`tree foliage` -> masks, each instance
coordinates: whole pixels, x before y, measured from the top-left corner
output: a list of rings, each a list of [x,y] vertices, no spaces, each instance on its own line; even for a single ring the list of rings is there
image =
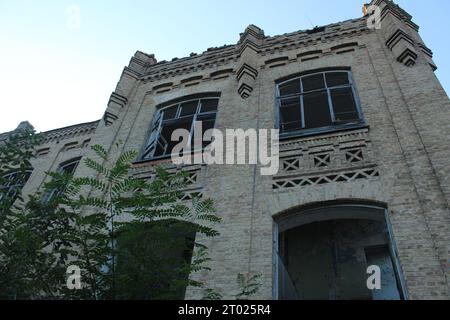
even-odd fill
[[[41,141],[41,136],[36,134],[33,128],[29,126],[11,132],[6,140],[0,143],[0,228],[5,218],[13,209],[18,209],[14,204],[18,201],[22,200],[21,195],[21,188],[26,182],[32,169],[31,161],[34,157],[34,147]]]
[[[96,158],[85,158],[84,165],[96,174],[85,178],[62,173],[48,173],[51,178],[40,192],[30,196],[26,204],[4,211],[2,216],[4,221],[0,230],[0,298],[16,299],[182,299],[187,286],[203,286],[203,284],[192,280],[191,274],[203,270],[208,270],[207,264],[209,260],[206,247],[196,241],[200,236],[215,237],[218,233],[213,226],[221,221],[215,214],[215,209],[212,200],[194,197],[191,203],[179,201],[188,180],[183,172],[169,172],[157,167],[152,180],[136,178],[129,173],[137,153],[132,151],[123,153],[114,163],[108,157],[108,152],[96,144],[92,147]],[[28,151],[12,152],[10,143],[2,149],[2,174],[11,166],[30,169],[33,142]],[[82,286],[80,290],[69,290],[66,282],[68,266],[75,266],[80,269]],[[6,201],[1,200],[1,210],[7,207]],[[3,166],[3,158],[8,164]]]
[[[262,274],[251,274],[245,275],[241,273],[239,273],[237,277],[237,281],[240,292],[234,296],[238,300],[246,300],[258,293],[258,290],[259,292],[261,286],[260,279],[262,276]]]
[[[180,202],[189,179],[185,172],[170,172],[157,167],[152,179],[139,179],[129,173],[137,153],[133,151],[124,152],[115,162],[108,158],[109,153],[100,145],[91,146],[96,158],[84,158],[84,165],[94,173],[86,177],[72,175],[61,172],[48,172],[49,180],[39,192],[23,197],[21,193],[32,168],[35,147],[40,143],[41,137],[30,127],[12,133],[7,141],[0,144],[0,299],[183,299],[187,286],[202,287],[205,300],[222,300],[222,294],[191,278],[194,272],[209,271],[208,248],[196,240],[202,237],[215,237],[219,235],[215,227],[220,222],[212,200],[195,197],[189,202]],[[260,275],[246,276],[240,273],[237,277],[239,292],[235,295],[236,299],[247,299],[258,293]],[[74,266],[80,269],[82,288],[73,291],[67,286],[68,268]]]

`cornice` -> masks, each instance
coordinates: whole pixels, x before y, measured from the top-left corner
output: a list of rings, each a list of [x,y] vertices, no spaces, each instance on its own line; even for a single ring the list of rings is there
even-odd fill
[[[56,129],[42,133],[44,139],[43,143],[48,143],[54,141],[58,141],[72,138],[76,136],[86,135],[94,133],[98,125],[100,120],[79,124],[62,128]]]
[[[286,51],[310,47],[322,43],[358,36],[373,31],[367,28],[367,27],[365,17],[331,24],[316,29],[326,29],[320,32],[312,32],[312,30],[302,30],[291,33],[269,37],[267,36],[263,37],[259,36],[256,40],[262,42],[259,44],[255,44],[254,32],[247,32],[253,37],[250,39],[242,39],[244,34],[241,34],[241,39],[238,44],[232,45],[227,45],[215,48],[211,48],[199,55],[193,54],[189,57],[177,58],[169,62],[165,61],[159,62],[148,67],[145,74],[138,78],[145,83],[160,81],[178,76],[194,74],[206,70],[219,69],[222,67],[238,62],[241,57],[242,52],[247,48],[253,49],[257,55],[262,56],[275,54]]]

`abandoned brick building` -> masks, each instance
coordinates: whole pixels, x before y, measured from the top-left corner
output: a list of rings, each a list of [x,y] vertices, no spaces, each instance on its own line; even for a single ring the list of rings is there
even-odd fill
[[[191,129],[194,120],[203,120],[205,128],[280,129],[280,171],[274,176],[262,176],[257,165],[187,165],[177,167],[190,172],[191,185],[184,195],[187,200],[193,192],[212,198],[223,221],[219,226],[220,238],[201,240],[211,248],[212,272],[194,275],[229,299],[236,290],[236,275],[243,272],[262,273],[261,289],[256,297],[262,299],[449,299],[450,197],[450,102],[434,73],[436,67],[432,60],[432,51],[424,44],[410,15],[391,1],[373,0],[379,11],[367,6],[363,17],[312,29],[270,37],[252,24],[241,35],[237,44],[215,48],[184,58],[158,62],[153,55],[137,52],[123,72],[101,120],[46,132],[45,141],[37,151],[33,171],[23,189],[25,194],[37,191],[46,179],[45,171],[63,170],[84,176],[90,172],[80,159],[93,153],[87,145],[100,144],[110,151],[115,142],[122,141],[122,150],[141,150],[131,173],[143,178],[151,176],[156,163],[172,166],[170,134],[177,128]],[[382,290],[369,291],[366,285],[368,265],[379,265],[382,270]],[[197,289],[187,288],[186,299],[201,297]],[[381,20],[371,23],[377,13]]]

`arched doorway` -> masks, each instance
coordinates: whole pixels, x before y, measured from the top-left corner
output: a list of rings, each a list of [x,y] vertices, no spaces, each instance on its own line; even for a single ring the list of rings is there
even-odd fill
[[[275,219],[274,248],[274,297],[278,299],[298,300],[397,300],[406,298],[406,293],[389,222],[385,208],[373,206],[348,204],[316,207],[306,210],[291,210]],[[367,281],[370,275],[367,271],[369,266],[378,266],[380,271],[381,288],[373,290],[368,288]]]

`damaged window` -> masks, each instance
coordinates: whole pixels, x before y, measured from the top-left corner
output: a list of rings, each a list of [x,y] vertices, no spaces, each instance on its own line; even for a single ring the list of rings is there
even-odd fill
[[[81,160],[81,156],[73,159],[64,162],[60,164],[58,168],[58,174],[72,175],[74,174]],[[53,198],[58,196],[62,194],[65,190],[65,187],[61,186],[62,187],[57,188],[45,193],[42,198],[42,202],[45,203],[49,203]]]
[[[74,174],[76,169],[80,163],[81,157],[79,157],[65,162],[60,165],[58,171],[61,173],[70,174]]]
[[[281,133],[289,133],[303,131],[325,131],[337,129],[343,126],[349,126],[357,124],[362,124],[364,122],[362,117],[351,72],[347,71],[329,71],[307,75],[283,82],[278,85],[277,96],[277,101],[279,112],[279,126]]]
[[[218,97],[207,97],[198,99],[193,99],[182,101],[160,108],[157,112],[151,127],[151,131],[144,150],[142,158],[143,160],[161,157],[170,156],[174,147],[180,142],[178,141],[171,141],[171,137],[173,132],[178,129],[185,129],[190,132],[189,144],[193,144],[194,130],[194,122],[202,122],[202,135],[206,130],[214,128],[219,99]]]
[[[8,199],[11,204],[15,201],[17,197],[20,193],[31,175],[32,170],[28,170],[24,172],[13,172],[3,176],[2,183],[0,186],[0,200]]]

